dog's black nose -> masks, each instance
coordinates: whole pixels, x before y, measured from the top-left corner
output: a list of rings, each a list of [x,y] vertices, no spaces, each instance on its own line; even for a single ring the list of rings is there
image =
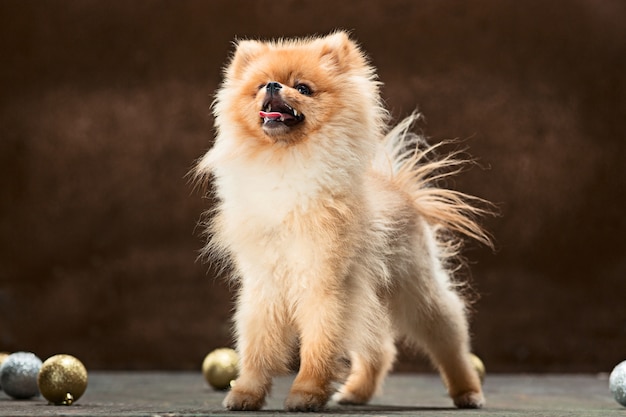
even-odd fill
[[[275,95],[273,94],[276,93],[282,88],[282,85],[281,84],[277,82],[272,81],[266,84],[266,92],[271,95]]]

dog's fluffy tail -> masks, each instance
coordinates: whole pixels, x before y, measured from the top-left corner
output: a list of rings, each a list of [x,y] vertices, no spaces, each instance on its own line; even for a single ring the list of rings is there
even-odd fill
[[[463,241],[458,236],[465,236],[493,248],[491,236],[477,223],[478,217],[494,213],[494,206],[485,200],[454,190],[443,188],[438,185],[441,181],[462,171],[472,160],[462,157],[462,151],[455,151],[444,156],[437,156],[438,149],[445,145],[449,145],[451,141],[446,141],[430,146],[426,142],[424,138],[412,132],[411,129],[420,116],[417,112],[402,121],[387,134],[375,161],[374,169],[386,175],[395,186],[405,191],[413,200],[416,210],[434,227],[438,234],[445,237],[439,241],[443,243],[444,257],[452,257],[458,254]]]

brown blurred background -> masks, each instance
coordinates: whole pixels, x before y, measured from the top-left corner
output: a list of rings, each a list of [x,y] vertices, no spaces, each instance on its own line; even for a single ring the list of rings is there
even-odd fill
[[[335,28],[349,28],[369,53],[385,85],[383,94],[396,120],[419,108],[426,116],[421,128],[433,141],[460,137],[481,163],[450,185],[499,203],[502,216],[485,222],[496,238],[497,252],[474,246],[468,251],[474,288],[482,295],[472,319],[475,351],[484,359],[489,371],[547,371],[584,372],[607,371],[626,357],[626,180],[626,3],[620,0],[523,1],[479,0],[470,2],[429,0],[353,1],[230,1],[55,1],[3,0],[0,4],[0,351],[30,350],[45,358],[55,353],[73,353],[92,369],[198,369],[206,352],[231,343],[229,324],[231,300],[227,286],[196,258],[203,241],[197,221],[210,202],[191,187],[185,175],[210,144],[213,132],[209,106],[234,37],[267,37],[325,33]],[[429,369],[422,359],[402,354],[398,370]]]

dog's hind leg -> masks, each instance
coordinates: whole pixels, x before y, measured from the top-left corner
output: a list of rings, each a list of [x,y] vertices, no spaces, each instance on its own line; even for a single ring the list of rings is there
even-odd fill
[[[352,274],[353,282],[349,298],[350,306],[348,310],[346,332],[347,345],[350,361],[350,372],[344,383],[332,398],[341,404],[365,404],[379,391],[385,378],[392,366],[396,355],[396,350],[390,320],[388,308],[380,298],[375,285],[375,279],[368,279],[367,271],[356,266]]]
[[[411,277],[403,277],[395,290],[390,304],[395,324],[400,334],[406,337],[409,342],[424,349],[439,370],[451,396],[456,406],[460,408],[481,408],[484,403],[480,378],[470,360],[469,331],[464,303],[452,286],[446,271],[442,267],[433,246],[428,244],[431,235],[426,230],[424,235],[420,236],[415,266],[415,274]]]
[[[440,372],[451,396],[456,406],[460,408],[481,408],[484,402],[479,376],[470,361],[468,327],[462,302],[457,295],[449,291],[445,291],[435,296],[421,297],[406,299],[407,294],[398,295],[404,304],[398,312],[401,331],[409,342],[424,349]]]
[[[395,358],[396,350],[393,339],[390,337],[381,344],[377,350],[366,354],[359,352],[350,352],[350,358],[351,368],[348,378],[333,397],[338,403],[343,404],[361,405],[367,403],[380,389],[387,374],[391,368]]]

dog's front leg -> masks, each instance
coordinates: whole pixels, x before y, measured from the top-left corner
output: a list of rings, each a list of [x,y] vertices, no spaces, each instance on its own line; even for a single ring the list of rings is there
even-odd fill
[[[259,410],[265,404],[265,398],[269,392],[273,376],[287,373],[289,361],[294,347],[295,334],[288,324],[285,307],[280,301],[267,296],[254,285],[245,283],[240,290],[235,317],[235,325],[238,351],[240,355],[240,373],[232,389],[224,400],[223,405],[230,410]]]
[[[296,318],[300,333],[301,346],[300,351],[300,369],[285,402],[285,408],[290,411],[318,411],[324,408],[332,392],[332,382],[335,376],[338,357],[342,351],[343,333],[344,324],[345,292],[338,289],[320,288],[311,288],[298,305]]]

